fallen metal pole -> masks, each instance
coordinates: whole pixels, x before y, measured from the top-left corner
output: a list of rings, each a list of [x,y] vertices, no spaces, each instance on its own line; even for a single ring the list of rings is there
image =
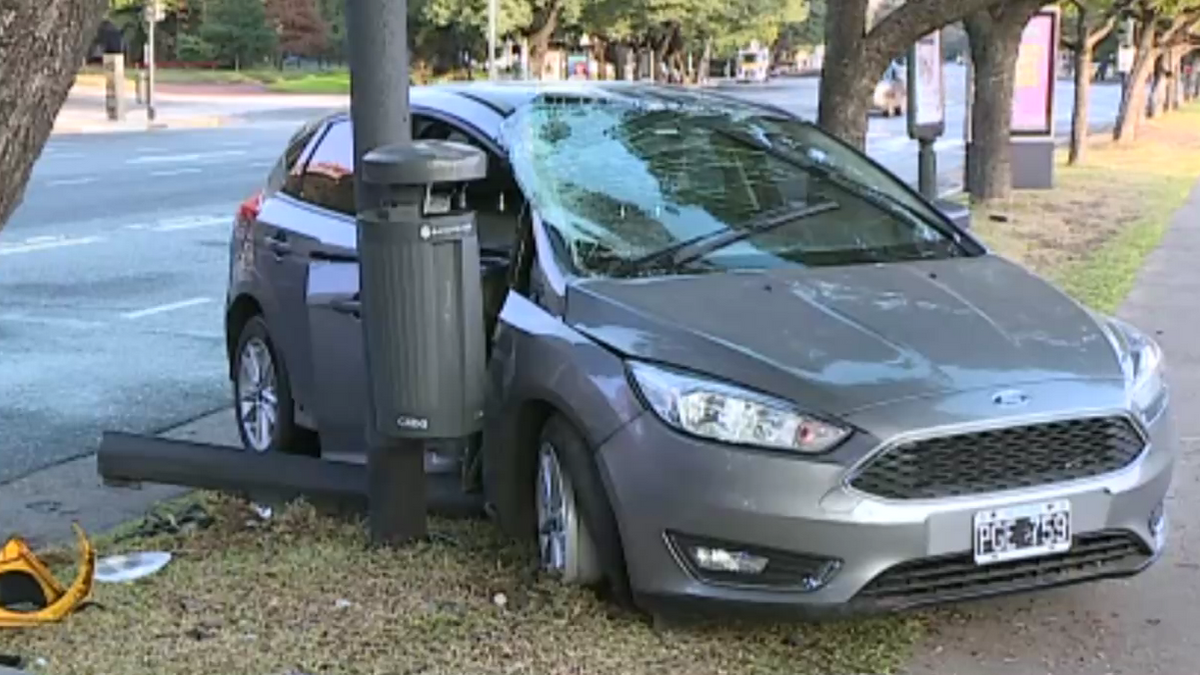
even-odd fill
[[[367,505],[368,483],[366,466],[295,455],[250,453],[236,448],[117,432],[104,432],[97,456],[98,472],[107,483],[123,484],[144,482],[237,493],[266,493],[289,501],[301,497],[314,502],[332,502],[365,511]],[[458,473],[427,475],[427,507],[430,514],[454,518],[483,516],[482,497],[463,493]]]

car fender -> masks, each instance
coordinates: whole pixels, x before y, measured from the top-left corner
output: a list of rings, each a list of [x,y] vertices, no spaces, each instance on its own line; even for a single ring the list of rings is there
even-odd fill
[[[488,374],[488,390],[483,439],[484,488],[489,506],[504,529],[515,536],[525,534],[532,525],[532,477],[537,437],[549,416],[557,412],[570,420],[593,451],[645,410],[629,382],[622,358],[595,342],[518,293],[510,292],[501,312]]]

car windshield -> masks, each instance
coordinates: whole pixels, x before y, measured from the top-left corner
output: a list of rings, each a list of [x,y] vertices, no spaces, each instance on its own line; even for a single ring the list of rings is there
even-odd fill
[[[574,98],[538,100],[522,107],[506,121],[503,134],[515,175],[545,223],[555,253],[572,273],[587,276],[654,275],[807,266],[879,263],[969,255],[974,251],[943,217],[886,171],[804,121],[718,104],[669,104]]]

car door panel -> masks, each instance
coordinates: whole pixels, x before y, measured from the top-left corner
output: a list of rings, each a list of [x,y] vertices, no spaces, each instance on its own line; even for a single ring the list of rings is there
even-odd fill
[[[313,371],[315,381],[321,383],[316,392],[315,416],[324,447],[339,454],[366,452],[366,407],[368,400],[365,358],[359,300],[359,266],[356,260],[327,260],[315,259],[309,265],[307,297],[308,330],[313,343]]]

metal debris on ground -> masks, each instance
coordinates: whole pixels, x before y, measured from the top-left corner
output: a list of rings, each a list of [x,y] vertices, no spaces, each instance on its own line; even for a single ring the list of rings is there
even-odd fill
[[[38,558],[20,537],[12,537],[0,550],[0,628],[19,628],[38,624],[58,622],[85,606],[93,586],[96,561],[95,552],[82,527],[75,522],[73,526],[79,542],[80,561],[76,578],[69,587],[64,587],[55,577],[43,561]]]
[[[165,535],[176,535],[188,533],[208,528],[216,521],[202,504],[193,504],[178,514],[170,513],[151,513],[135,528],[117,538],[118,541],[148,538]]]
[[[158,551],[153,551],[110,556],[100,560],[97,566],[95,577],[97,581],[104,583],[128,583],[155,574],[167,565],[172,558],[170,553]]]

